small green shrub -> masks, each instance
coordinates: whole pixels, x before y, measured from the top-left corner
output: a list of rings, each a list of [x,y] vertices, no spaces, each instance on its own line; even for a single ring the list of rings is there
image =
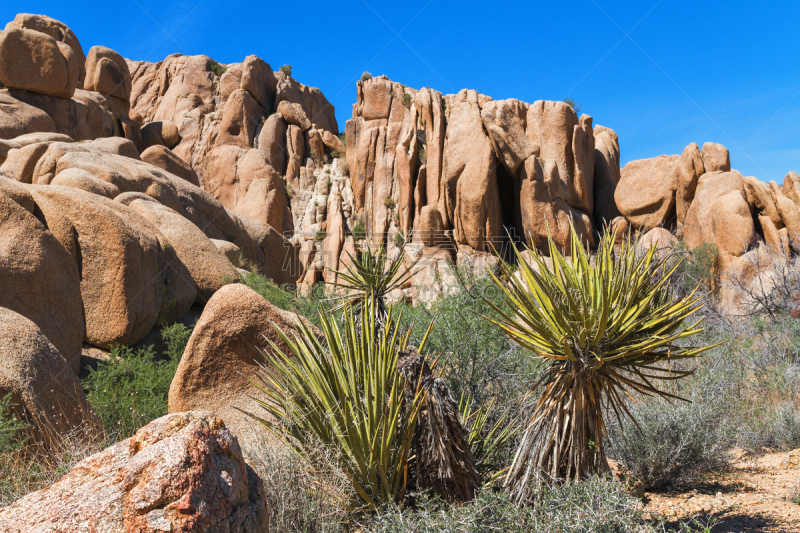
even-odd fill
[[[417,496],[415,510],[399,505],[389,505],[364,521],[362,531],[369,533],[443,532],[452,533],[478,533],[491,532],[516,533],[558,533],[568,531],[572,533],[647,533],[656,531],[643,522],[638,500],[628,495],[620,484],[606,479],[591,478],[583,482],[550,486],[545,485],[537,492],[535,505],[521,507],[516,505],[505,492],[481,491],[473,502],[459,506],[448,506],[424,493]]]
[[[326,168],[324,173],[328,174],[332,173],[331,172],[330,168]]]
[[[215,63],[211,65],[211,69],[214,74],[218,77],[221,77],[223,73],[227,70],[227,66],[224,66],[217,63]]]
[[[726,382],[725,376],[719,376],[721,382],[715,383],[707,376],[701,383],[694,383],[690,391],[671,391],[688,397],[690,402],[660,398],[643,399],[627,405],[638,425],[625,428],[624,432],[618,423],[613,422],[609,430],[610,441],[609,456],[622,463],[633,478],[642,481],[646,491],[693,481],[701,474],[724,468],[728,462],[727,452],[735,445],[738,428],[732,384]]]
[[[406,243],[406,239],[402,231],[398,230],[394,235],[393,237],[393,241],[394,245],[398,248],[402,248]]]
[[[366,81],[372,78],[372,74],[366,71],[362,73],[361,77],[361,81]]]
[[[322,240],[326,238],[327,232],[324,230],[318,230],[315,235],[315,240]]]
[[[327,179],[326,181],[326,185],[329,187],[331,187],[333,183],[334,182],[330,179]]]
[[[290,65],[282,65],[284,66],[280,67],[280,71],[287,77],[291,77],[292,73],[292,66]]]
[[[289,183],[288,182],[285,186],[285,191],[287,196],[290,201],[293,197],[293,188],[291,184]]]
[[[319,309],[323,309],[323,302],[328,301],[324,292],[324,288],[321,284],[314,287],[312,294],[308,296],[300,295],[295,289],[290,286],[281,287],[261,274],[257,273],[251,273],[243,277],[241,282],[259,294],[271,303],[281,309],[293,312],[305,317],[313,323],[318,325],[316,321]]]
[[[566,103],[575,110],[576,114],[580,115],[581,111],[581,109],[574,99],[570,98],[564,98],[562,102]]]
[[[356,242],[366,239],[366,228],[365,223],[363,217],[359,216],[355,219],[355,224],[351,230],[353,237]]]
[[[0,399],[0,454],[6,454],[20,449],[23,445],[25,440],[21,433],[29,426],[18,418],[12,411],[12,405],[11,395],[8,394]]]
[[[403,106],[410,109],[413,100],[410,94],[406,93],[402,95],[402,99],[401,101]]]
[[[136,349],[129,347],[113,347],[110,360],[100,362],[83,381],[89,403],[100,418],[112,442],[132,436],[137,430],[151,421],[168,413],[167,399],[169,388],[186,344],[192,331],[181,323],[161,329],[161,335],[168,347],[159,358],[152,346]]]
[[[705,243],[698,246],[691,250],[689,250],[684,241],[680,240],[675,252],[686,254],[687,256],[676,273],[675,279],[678,284],[683,285],[682,292],[692,291],[699,283],[704,290],[709,290],[713,288],[715,278],[714,269],[719,253],[717,246],[712,243]]]
[[[386,208],[393,209],[396,205],[396,203],[394,199],[390,196],[385,198],[383,203]]]
[[[419,160],[421,165],[426,165],[427,163],[427,150],[426,146],[422,145],[424,146],[420,147],[419,154]]]
[[[339,139],[345,147],[347,143],[346,132],[340,132],[338,136]]]

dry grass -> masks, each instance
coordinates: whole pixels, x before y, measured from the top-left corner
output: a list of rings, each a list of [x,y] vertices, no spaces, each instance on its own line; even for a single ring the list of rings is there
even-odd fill
[[[7,506],[25,495],[48,487],[56,482],[82,460],[102,450],[104,446],[91,436],[96,433],[76,429],[62,437],[57,445],[48,449],[36,444],[24,445],[15,449],[3,451],[0,455],[0,508]]]
[[[337,465],[336,451],[331,448],[320,445],[313,450],[315,468],[284,445],[262,431],[259,435],[242,442],[243,450],[248,462],[263,482],[266,505],[270,512],[270,531],[291,532],[331,532],[344,530],[349,519],[349,511],[346,504],[350,497],[350,484]]]

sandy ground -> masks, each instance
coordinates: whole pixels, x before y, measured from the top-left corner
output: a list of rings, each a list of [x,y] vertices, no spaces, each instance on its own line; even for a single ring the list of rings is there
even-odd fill
[[[741,450],[733,450],[735,459],[731,471],[709,477],[694,487],[685,487],[679,490],[645,494],[645,512],[648,517],[663,517],[672,523],[696,517],[704,524],[710,519],[717,521],[711,531],[715,533],[728,532],[763,532],[800,533],[800,504],[791,500],[800,496],[800,451],[791,452],[791,457],[786,453],[769,453],[754,457],[746,454]]]

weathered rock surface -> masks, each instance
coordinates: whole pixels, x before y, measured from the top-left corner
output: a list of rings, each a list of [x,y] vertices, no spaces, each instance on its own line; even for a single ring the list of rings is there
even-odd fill
[[[123,202],[159,229],[166,237],[175,250],[177,256],[188,270],[196,290],[199,303],[205,304],[214,293],[226,284],[238,280],[238,272],[228,259],[200,229],[178,213],[141,193],[129,193]]]
[[[51,487],[28,495],[0,511],[0,529],[9,533],[94,531],[155,533],[165,531],[205,533],[259,533],[268,531],[268,513],[261,495],[262,487],[260,479],[244,462],[238,443],[222,421],[210,412],[196,411],[168,415],[151,422],[132,437],[82,461]]]
[[[655,158],[631,161],[621,170],[621,177],[615,192],[615,200],[620,213],[637,229],[650,229],[672,224],[675,218],[675,200],[678,184],[679,156],[660,156]]]
[[[297,315],[277,308],[251,289],[241,284],[232,284],[222,288],[210,299],[194,329],[182,357],[169,391],[169,412],[176,412],[202,408],[211,409],[225,420],[232,433],[241,440],[248,439],[253,429],[253,421],[237,409],[256,414],[264,412],[248,395],[258,395],[257,390],[250,381],[265,360],[259,350],[270,348],[265,338],[272,340],[287,354],[288,348],[274,329],[272,323],[289,333],[300,319]]]
[[[33,198],[28,190],[12,181],[0,177],[0,216],[0,307],[16,312],[36,324],[67,362],[76,375],[79,369],[81,347],[85,329],[79,270],[71,255],[46,227],[34,217]],[[3,184],[14,186],[19,195],[10,197],[3,193],[9,190]]]
[[[186,267],[177,257],[167,238],[154,226],[130,208],[112,200],[74,188],[50,185],[31,187],[31,192],[41,213],[40,218],[72,256],[81,276],[80,285],[86,323],[85,340],[98,347],[109,348],[114,344],[129,345],[139,340],[156,325],[174,322],[187,311],[195,299],[195,290]]]
[[[67,99],[72,97],[77,86],[80,73],[78,60],[69,45],[58,42],[47,34],[36,31],[14,27],[7,27],[0,35],[0,81],[6,87],[31,91]]]
[[[179,177],[196,186],[200,187],[198,176],[188,163],[179,158],[174,152],[162,145],[152,145],[141,153],[141,160],[151,164]]]
[[[78,39],[72,30],[65,24],[48,16],[20,13],[10,22],[6,25],[6,29],[13,28],[27,29],[39,32],[48,35],[56,41],[64,43],[70,47],[73,54],[74,54],[80,70],[79,81],[79,86],[83,82],[85,75],[85,68],[86,58],[81,45]]]
[[[126,62],[120,54],[104,46],[95,46],[90,49],[86,62],[86,78],[83,85],[86,90],[95,91],[110,95],[127,101],[130,97],[131,87],[131,76]]]
[[[76,373],[71,370],[67,362],[35,323],[13,311],[0,306],[0,397],[11,396],[12,411],[30,426],[25,432],[31,443],[40,443],[48,447],[57,447],[68,434],[73,433],[75,438],[102,439],[102,429],[99,421],[92,411],[85,397]]]

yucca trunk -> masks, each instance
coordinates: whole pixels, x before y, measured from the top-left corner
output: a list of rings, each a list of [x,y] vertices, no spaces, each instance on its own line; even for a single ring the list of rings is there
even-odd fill
[[[480,476],[476,468],[474,458],[469,447],[468,434],[462,423],[457,405],[443,380],[434,376],[424,357],[417,353],[405,351],[400,353],[398,369],[404,376],[405,396],[410,402],[419,387],[423,393],[423,401],[418,417],[410,452],[414,458],[410,463],[411,474],[410,479],[418,490],[430,489],[446,500],[462,502],[471,501],[480,485]]]
[[[508,475],[510,492],[518,499],[523,499],[526,493],[525,488],[540,475],[547,475],[554,479],[581,480],[609,468],[603,446],[604,421],[600,399],[603,395],[603,378],[598,371],[589,370],[582,363],[568,362],[550,366],[541,382],[543,389],[532,416],[521,438],[521,443],[515,456]]]

